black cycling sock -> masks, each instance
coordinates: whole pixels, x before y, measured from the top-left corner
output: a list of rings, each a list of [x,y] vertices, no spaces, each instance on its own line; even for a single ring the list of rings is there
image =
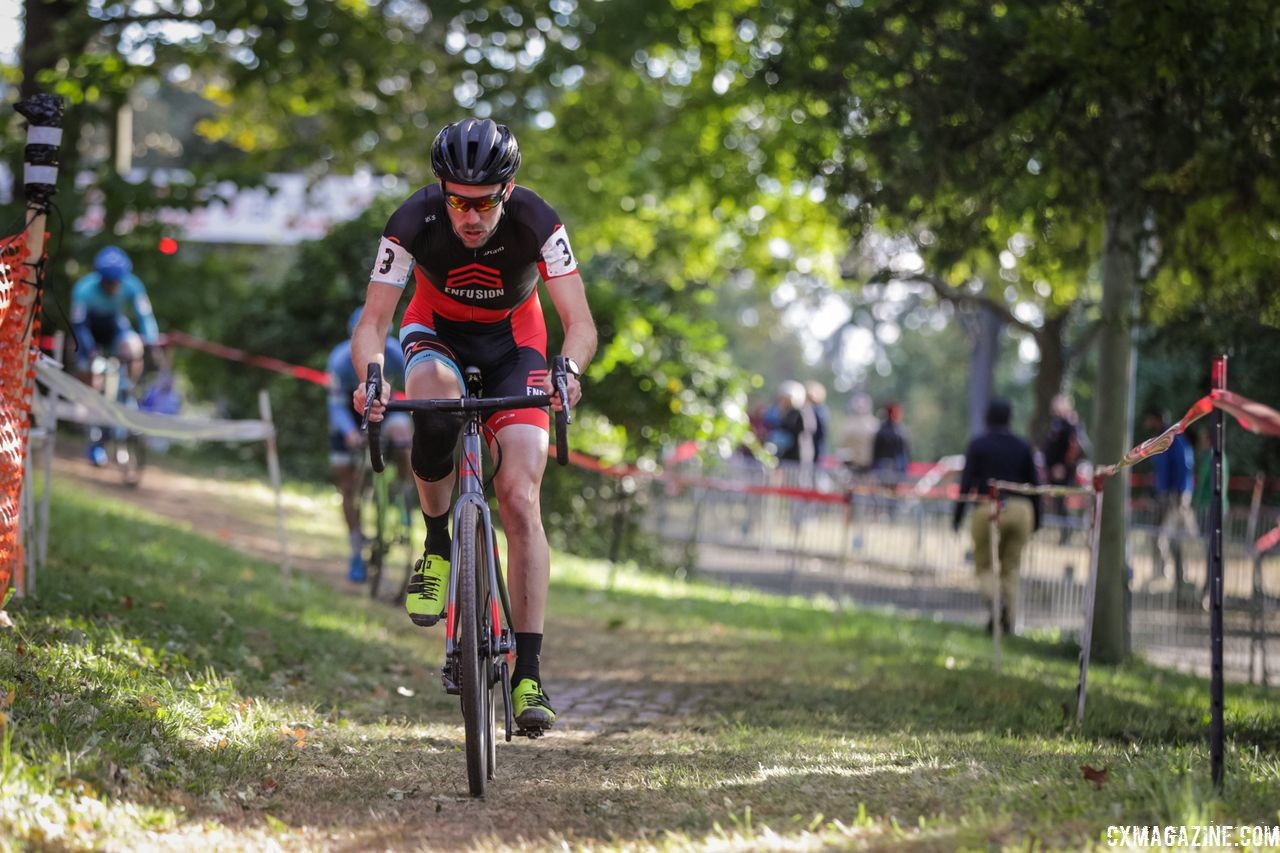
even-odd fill
[[[424,510],[423,515],[426,525],[426,536],[424,545],[428,553],[448,558],[451,553],[451,539],[448,527],[449,519],[449,512],[437,517],[428,516]]]
[[[540,682],[539,662],[543,633],[526,633],[518,632],[515,634],[517,655],[514,671],[511,677],[511,682],[513,686],[526,677]]]

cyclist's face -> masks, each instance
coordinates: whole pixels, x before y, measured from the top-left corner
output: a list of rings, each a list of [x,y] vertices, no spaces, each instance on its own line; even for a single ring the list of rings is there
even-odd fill
[[[102,279],[100,286],[102,291],[108,295],[113,295],[120,289],[121,283],[119,279]]]
[[[477,249],[487,243],[497,228],[502,215],[504,204],[500,203],[491,209],[483,212],[476,210],[474,205],[466,205],[472,209],[460,210],[447,202],[446,209],[451,224],[455,232],[467,248]],[[466,185],[443,181],[442,187],[447,199],[450,195],[458,197],[465,201],[470,199],[479,200],[501,193],[504,201],[509,197],[513,185],[500,185]]]

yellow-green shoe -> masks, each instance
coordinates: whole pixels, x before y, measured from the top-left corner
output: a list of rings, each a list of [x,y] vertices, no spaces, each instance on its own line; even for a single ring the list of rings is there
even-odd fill
[[[416,563],[406,591],[405,605],[410,618],[416,625],[428,627],[437,623],[444,614],[450,574],[450,564],[448,560],[438,555],[427,554]]]
[[[555,721],[556,715],[549,702],[549,698],[537,680],[530,678],[523,678],[512,687],[512,695],[514,707],[514,719],[519,729],[541,731],[551,728]]]

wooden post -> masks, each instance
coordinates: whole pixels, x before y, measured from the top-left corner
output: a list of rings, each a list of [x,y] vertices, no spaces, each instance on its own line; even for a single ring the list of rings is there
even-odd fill
[[[1002,567],[999,562],[999,546],[998,548],[1000,502],[996,488],[990,487],[989,546],[993,584],[992,605],[992,633],[994,648],[994,672],[1000,675],[1002,663],[1002,638],[1003,634],[1002,615]]]
[[[1090,655],[1099,570],[1100,544],[1101,539],[1100,534],[1103,498],[1103,477],[1095,477],[1093,482],[1094,494],[1093,519],[1090,536],[1091,548],[1091,557],[1089,578],[1086,586],[1084,606],[1084,618],[1081,639],[1080,668],[1077,692],[1077,726],[1082,726],[1084,718],[1087,678]]]
[[[34,507],[29,491],[31,482],[28,469],[29,445],[29,409],[26,405],[32,392],[31,347],[35,313],[38,309],[45,244],[46,215],[50,199],[56,190],[64,104],[61,98],[45,94],[37,94],[22,100],[14,108],[27,122],[27,136],[24,151],[23,189],[26,200],[24,234],[26,260],[13,278],[15,284],[4,320],[22,323],[23,333],[14,352],[9,354],[21,367],[18,389],[6,393],[8,401],[18,405],[3,412],[5,422],[22,436],[17,471],[5,470],[5,478],[12,476],[14,480],[0,483],[0,488],[16,490],[17,501],[13,507],[14,543],[21,544]],[[16,579],[18,593],[29,594],[29,584],[18,547],[12,553],[0,554],[0,604],[4,599],[9,578]]]
[[[262,419],[272,428],[267,441],[267,456],[268,472],[275,497],[277,530],[277,534],[280,547],[281,573],[286,579],[292,574],[288,549],[283,506],[281,480],[276,437],[268,393],[264,388],[259,392],[259,404]]]
[[[1265,477],[1262,472],[1258,472],[1255,477],[1247,526],[1246,538],[1252,558],[1251,624],[1250,650],[1248,663],[1250,684],[1255,683],[1255,661],[1260,653],[1262,669],[1261,674],[1261,682],[1265,687],[1268,683],[1266,652],[1266,626],[1264,618],[1264,589],[1262,573],[1262,553],[1252,546],[1256,542]]]

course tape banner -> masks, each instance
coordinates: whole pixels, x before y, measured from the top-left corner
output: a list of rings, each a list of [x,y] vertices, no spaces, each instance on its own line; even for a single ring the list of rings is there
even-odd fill
[[[218,356],[228,360],[245,363],[324,386],[329,384],[329,375],[324,371],[291,364],[276,358],[253,354],[234,348],[204,340],[180,331],[171,331],[162,335],[162,341],[167,344],[176,344]]]
[[[1273,436],[1280,436],[1280,413],[1265,405],[1226,390],[1215,389],[1208,395],[1197,401],[1180,420],[1158,435],[1147,440],[1130,450],[1118,463],[1100,467],[1095,474],[1103,477],[1112,476],[1120,470],[1168,450],[1176,435],[1183,433],[1191,424],[1208,414],[1216,407],[1235,417],[1242,427],[1257,434]]]
[[[36,379],[49,389],[49,394],[37,396],[36,415],[42,418],[55,414],[58,419],[99,426],[115,426],[146,435],[179,440],[261,441],[274,437],[274,429],[269,422],[257,420],[206,419],[146,412],[109,400],[97,391],[65,373],[59,363],[43,355],[36,365]]]

